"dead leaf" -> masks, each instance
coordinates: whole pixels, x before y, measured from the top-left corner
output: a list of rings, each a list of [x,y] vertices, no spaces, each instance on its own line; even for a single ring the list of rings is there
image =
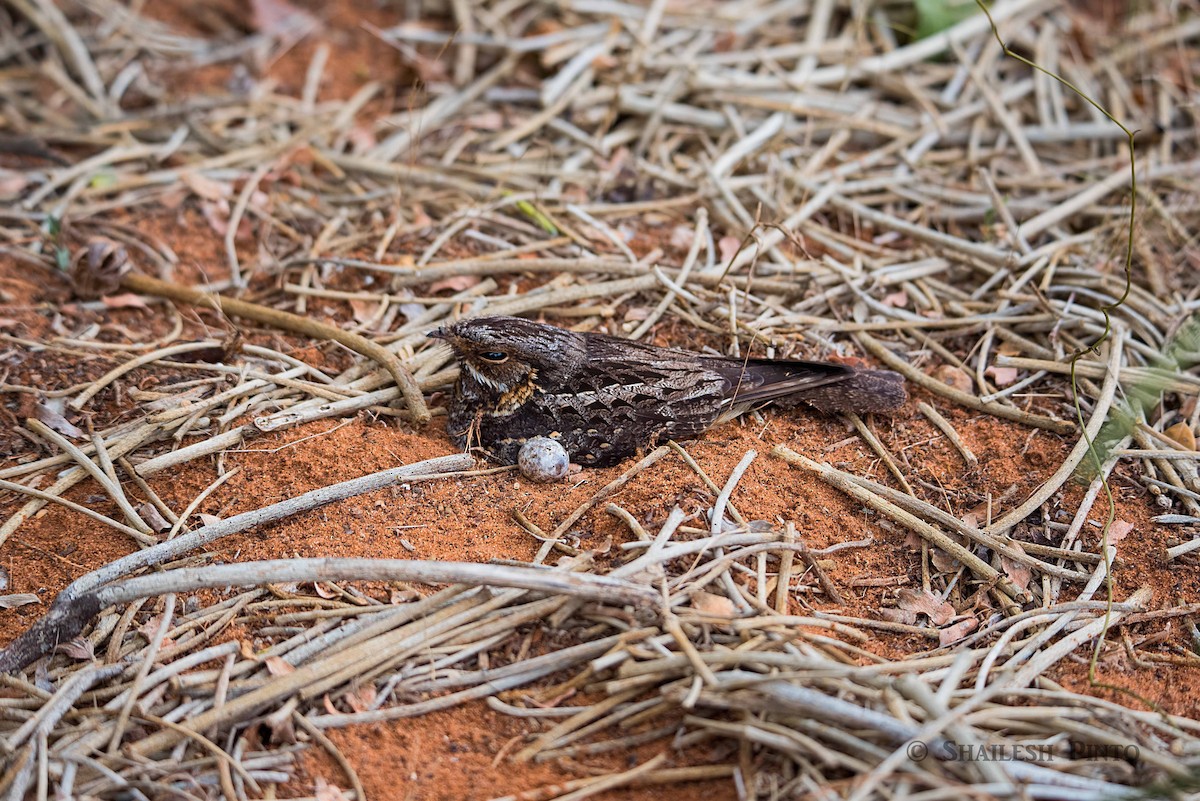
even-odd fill
[[[18,195],[25,189],[28,184],[28,179],[22,173],[6,171],[0,171],[0,197],[14,197]]]
[[[165,519],[157,508],[152,503],[144,502],[135,508],[139,516],[152,530],[159,533],[170,530],[172,524]]]
[[[319,596],[325,599],[339,598],[342,594],[336,587],[320,582],[314,582],[314,589]]]
[[[940,365],[930,373],[931,377],[955,389],[968,394],[973,394],[973,382],[969,375],[961,369],[951,365]]]
[[[409,588],[392,588],[389,594],[389,603],[395,605],[409,603],[418,600],[422,597],[416,590]]]
[[[720,53],[729,52],[735,49],[739,42],[739,37],[735,32],[726,30],[718,34],[713,42],[713,50]]]
[[[883,298],[882,303],[886,306],[897,308],[902,308],[907,306],[909,301],[906,291],[902,290],[889,294]]]
[[[293,43],[319,27],[319,21],[312,15],[285,0],[251,0],[252,16],[252,25],[258,32],[286,43]]]
[[[380,317],[383,310],[382,304],[378,302],[358,299],[352,299],[349,301],[355,321],[362,325],[368,325],[374,322]]]
[[[950,626],[938,630],[940,646],[945,646],[960,640],[967,636],[978,627],[978,621],[973,617],[967,617]]]
[[[1022,355],[1023,351],[1018,345],[1006,341],[1002,341],[995,348],[997,354],[1013,357]]]
[[[50,679],[47,665],[50,660],[38,660],[35,670],[34,685],[43,691],[50,692],[55,689],[54,682]]]
[[[931,548],[930,553],[930,561],[939,572],[953,572],[959,569],[960,565],[959,561],[946,552],[938,548]]]
[[[218,235],[223,237],[228,230],[228,223],[231,212],[231,208],[227,200],[222,199],[214,201],[201,200],[200,207],[202,214],[212,230]]]
[[[486,111],[468,116],[464,122],[465,127],[472,128],[476,130],[492,132],[497,132],[505,129],[506,125],[504,117],[499,111]]]
[[[691,599],[691,605],[693,609],[702,614],[723,619],[732,619],[736,614],[734,605],[727,597],[702,591],[694,592]]]
[[[270,656],[265,659],[264,663],[269,673],[274,676],[280,676],[289,674],[295,672],[296,668],[279,656]]]
[[[729,264],[737,254],[740,248],[742,243],[738,237],[727,236],[721,238],[718,242],[718,249],[722,264]]]
[[[94,648],[91,642],[81,637],[76,637],[66,643],[62,643],[57,646],[56,651],[64,654],[73,659],[84,661],[89,661],[95,659],[95,653]]]
[[[897,593],[898,605],[900,609],[918,614],[925,614],[935,626],[940,626],[950,621],[955,614],[954,606],[925,591],[919,591],[908,588],[901,588]]]
[[[1115,519],[1109,528],[1107,534],[1107,541],[1109,545],[1116,545],[1126,538],[1134,529],[1134,524],[1122,519]]]
[[[293,715],[297,705],[294,696],[289,702],[266,717],[263,721],[270,730],[269,742],[273,744],[285,744],[290,745],[297,742],[295,731]]]
[[[673,227],[670,237],[669,244],[674,248],[680,250],[686,250],[690,248],[695,237],[695,233],[693,227],[685,224],[680,224]]]
[[[194,402],[212,394],[213,390],[211,386],[202,385],[177,394],[164,397],[156,397],[154,393],[144,393],[136,388],[130,388],[129,393],[130,397],[142,404],[142,409],[148,412],[158,412],[190,406]],[[153,399],[142,401],[148,397]]]
[[[105,307],[109,309],[121,309],[125,308],[144,309],[149,308],[143,297],[132,293],[121,293],[123,294],[104,296],[100,298]]]
[[[29,593],[19,593],[0,596],[0,608],[9,609],[41,602],[37,595]]]
[[[442,83],[448,79],[449,74],[447,64],[442,59],[426,58],[422,56],[413,49],[413,64],[422,83],[427,85]]]
[[[1016,382],[1019,374],[1017,368],[1007,367],[1000,367],[992,365],[985,370],[985,375],[992,377],[995,384],[1000,387],[1007,386]]]
[[[981,523],[986,520],[988,513],[988,505],[985,501],[978,504],[970,510],[960,516],[964,524],[972,528],[979,528]]]
[[[61,414],[44,401],[35,406],[35,413],[38,420],[55,432],[74,439],[80,439],[86,436],[85,432],[70,422]]]
[[[436,294],[444,290],[451,290],[457,293],[470,288],[480,283],[482,277],[475,275],[459,275],[438,280],[431,284],[429,290],[430,294]]]
[[[410,322],[425,314],[426,308],[424,305],[416,303],[403,303],[398,306],[400,313],[404,315],[406,322]]]
[[[229,198],[233,195],[233,189],[231,185],[208,178],[195,170],[182,172],[179,176],[179,180],[201,199],[209,201],[216,201]]]
[[[430,227],[434,225],[434,221],[425,211],[422,205],[418,204],[413,204],[411,208],[413,214],[413,218],[411,222],[413,226],[422,227]]]
[[[917,621],[917,615],[911,611],[890,607],[883,607],[878,610],[877,614],[885,621],[907,625],[915,625]]]
[[[347,692],[343,697],[347,704],[354,712],[359,713],[370,710],[376,698],[377,693],[374,685],[368,683]]]
[[[224,363],[232,355],[228,348],[222,345],[215,345],[197,350],[191,351],[181,355],[180,361],[195,362],[202,362],[212,364],[217,364]]]
[[[624,320],[631,322],[640,322],[649,318],[651,312],[651,308],[640,306],[630,307],[625,313]]]
[[[162,194],[158,195],[159,203],[165,208],[173,211],[179,209],[191,194],[187,188],[180,183],[174,183],[168,188]]]
[[[371,129],[365,126],[354,126],[346,133],[346,140],[352,154],[364,154],[369,152],[378,144],[376,136]]]
[[[1163,433],[1167,437],[1179,444],[1182,449],[1192,451],[1197,451],[1196,439],[1191,427],[1184,422],[1180,422],[1167,428]]]
[[[1000,560],[1005,573],[1010,580],[1022,590],[1026,590],[1033,576],[1031,568],[1026,564],[1009,558],[1009,557],[1001,555]]]
[[[221,518],[214,515],[203,513],[198,513],[196,516],[204,526],[209,526],[221,522]]]
[[[590,66],[596,70],[611,70],[621,63],[617,57],[611,54],[598,54],[592,61]]]
[[[148,642],[152,641],[156,635],[159,628],[162,624],[163,619],[162,615],[156,615],[148,620],[136,629]],[[168,649],[174,645],[174,641],[169,637],[164,636],[159,649]]]
[[[336,786],[328,784],[324,778],[318,776],[315,781],[314,794],[316,801],[349,801],[349,799],[343,791]]]

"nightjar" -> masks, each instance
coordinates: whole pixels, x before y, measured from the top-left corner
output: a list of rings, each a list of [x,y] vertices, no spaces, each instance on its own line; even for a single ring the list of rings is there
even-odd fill
[[[653,346],[600,334],[575,332],[515,317],[472,318],[432,331],[428,336],[444,340],[453,348],[461,369],[449,408],[447,429],[455,445],[465,448],[480,447],[505,464],[515,463],[523,441],[543,435],[559,440],[574,461],[587,466],[610,466],[651,445],[697,436],[711,426],[766,403],[784,406],[807,405],[821,411],[885,412],[897,408],[907,400],[903,377],[896,373],[825,362],[729,358]]]

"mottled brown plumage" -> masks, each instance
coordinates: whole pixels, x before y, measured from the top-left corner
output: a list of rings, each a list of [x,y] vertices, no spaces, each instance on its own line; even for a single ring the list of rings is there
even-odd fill
[[[481,447],[503,463],[514,464],[522,442],[538,435],[558,439],[574,461],[589,466],[608,466],[668,439],[687,439],[751,408],[770,403],[783,406],[807,405],[822,411],[892,411],[907,400],[901,375],[824,362],[727,358],[653,346],[599,334],[583,334],[518,318],[495,317],[465,320],[434,331],[429,336],[447,341],[455,351],[461,370],[449,408],[448,431],[458,447]]]

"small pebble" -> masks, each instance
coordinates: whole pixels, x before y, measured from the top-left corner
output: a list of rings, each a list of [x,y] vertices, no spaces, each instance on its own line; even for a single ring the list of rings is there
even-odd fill
[[[570,466],[568,454],[560,443],[547,437],[534,437],[523,444],[518,455],[518,465],[521,472],[526,478],[539,483],[549,483],[559,481],[568,474]]]

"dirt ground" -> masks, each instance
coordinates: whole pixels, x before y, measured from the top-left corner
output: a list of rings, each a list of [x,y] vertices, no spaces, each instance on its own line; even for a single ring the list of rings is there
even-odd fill
[[[511,472],[383,490],[222,540],[213,547],[212,560],[231,561],[295,557],[371,557],[461,560],[530,559],[541,545],[512,519],[517,508],[548,531],[625,467],[583,471],[561,486],[536,485]],[[768,455],[776,443],[876,480],[888,481],[880,462],[848,425],[836,420],[798,412],[768,413],[762,422],[743,420],[715,430],[687,446],[702,468],[720,484],[749,449],[759,454],[730,500],[749,518],[794,522],[803,541],[816,550],[847,541],[869,540],[871,544],[834,553],[828,574],[847,602],[841,608],[813,599],[815,609],[871,619],[895,602],[895,588],[920,582],[920,545],[903,532],[880,526],[872,513],[814,477]],[[623,761],[597,757],[579,764],[515,765],[499,757],[509,741],[536,730],[537,723],[507,718],[478,703],[414,720],[333,731],[330,736],[352,759],[370,797],[426,799],[490,798],[620,768]],[[1022,499],[1054,470],[1072,444],[1060,437],[951,407],[920,391],[893,419],[877,419],[875,428],[891,451],[902,455],[907,476],[938,489],[948,510],[962,515],[984,498]],[[239,470],[198,507],[197,513],[227,517],[361,474],[454,452],[438,418],[424,430],[365,414],[351,419],[323,421],[255,439],[221,456],[224,470]],[[20,528],[0,549],[0,558],[12,579],[11,592],[32,592],[48,602],[73,579],[130,551],[126,537],[53,506]],[[1157,512],[1150,495],[1121,467],[1112,480],[1119,518],[1134,525],[1120,546],[1114,596],[1122,599],[1143,584],[1153,588],[1155,609],[1200,596],[1200,576],[1193,566],[1167,563],[1163,554],[1171,531],[1148,520]],[[1163,712],[1192,716],[1200,712],[1200,671],[1183,665],[1136,664],[1114,643],[1102,656],[1097,681],[1154,702]],[[650,531],[660,525],[674,505],[696,510],[709,493],[695,472],[671,455],[609,499],[633,511]],[[65,289],[31,276],[25,266],[0,264],[7,330],[28,338],[48,330],[54,317],[72,318]],[[110,366],[102,359],[80,360],[9,350],[7,383],[56,389],[96,377]],[[183,508],[217,477],[216,465],[211,460],[150,477],[149,484],[171,508]],[[571,530],[580,547],[605,551],[631,538],[625,525],[601,511],[591,511]],[[149,388],[178,379],[160,370],[137,371],[93,402],[94,425],[112,422],[123,414],[122,392],[131,387]],[[143,331],[165,326],[162,308],[74,312],[82,320]],[[933,401],[952,422],[980,462],[968,471],[959,455],[914,408],[917,400]],[[893,660],[935,648],[937,640],[877,632],[865,648]],[[335,785],[341,777],[329,758],[311,751],[288,791],[309,795],[318,776]],[[1131,696],[1089,684],[1086,664],[1075,664],[1049,677],[1070,688],[1130,704]],[[6,611],[0,618],[0,644],[8,642],[42,613],[41,604]],[[203,250],[206,232],[172,224],[157,229],[180,253]],[[1167,655],[1186,643],[1185,631],[1169,623],[1146,627],[1143,636]],[[680,786],[611,792],[610,798],[692,798],[699,789]],[[67,498],[112,515],[116,509],[89,481],[68,492]],[[226,325],[208,312],[183,311],[198,338]],[[345,358],[295,341],[283,349],[312,363]],[[7,393],[4,412],[14,423],[25,415],[29,394]],[[718,798],[734,798],[731,781],[714,779],[703,792]],[[1072,510],[1083,493],[1074,486],[1054,506]],[[281,347],[276,334],[243,330],[249,337]],[[702,764],[713,754],[687,753],[680,761]],[[10,496],[0,511],[9,516],[20,503]]]
[[[562,485],[536,486],[511,471],[379,491],[220,541],[212,548],[211,561],[344,556],[461,560],[530,559],[541,544],[512,519],[517,509],[548,531],[625,468],[579,472]],[[846,601],[837,608],[816,594],[798,595],[796,604],[867,619],[896,604],[895,589],[921,583],[920,543],[814,477],[769,455],[777,444],[888,484],[887,470],[849,426],[838,420],[797,412],[769,413],[712,431],[686,447],[718,485],[751,448],[759,454],[731,498],[747,518],[794,522],[803,541],[815,550],[858,539],[869,543],[831,553],[827,573]],[[512,718],[477,703],[415,719],[329,732],[356,768],[371,799],[484,799],[538,788],[634,765],[629,754],[549,764],[517,764],[505,757],[513,742],[543,726],[534,720]],[[1055,471],[1074,441],[965,410],[917,389],[906,407],[872,425],[909,477],[956,516],[985,507],[988,497],[1010,509]],[[0,254],[0,373],[0,451],[8,462],[46,455],[20,434],[38,396],[18,387],[55,391],[95,379],[116,363],[102,356],[37,350],[20,341],[45,340],[95,323],[115,342],[168,332],[174,320],[164,304],[87,304],[75,301],[65,280]],[[239,471],[206,499],[195,512],[225,517],[372,471],[454,452],[438,417],[425,429],[362,413],[354,418],[322,421],[252,440],[220,457],[220,469]],[[0,562],[10,575],[9,593],[36,593],[43,602],[0,612],[0,646],[28,627],[68,582],[130,551],[128,539],[54,505],[24,525],[0,547]],[[373,2],[306,3],[325,25],[265,68],[263,74],[298,92],[315,49],[325,43],[334,50],[321,89],[322,97],[349,97],[369,79],[404,85],[413,80],[411,65],[366,30],[362,23],[389,24],[388,13]],[[1113,595],[1120,600],[1142,586],[1152,587],[1154,610],[1200,598],[1200,571],[1187,559],[1168,564],[1163,551],[1174,532],[1149,520],[1160,511],[1127,463],[1112,474],[1117,518],[1133,525],[1120,544]],[[1074,690],[1137,706],[1143,698],[1165,713],[1200,717],[1200,670],[1185,665],[1135,662],[1117,636],[1102,651],[1096,686],[1089,682],[1086,662],[1065,663],[1048,678]],[[185,205],[123,220],[182,255],[175,281],[218,280],[227,276],[221,241],[194,206]],[[609,499],[632,512],[652,531],[677,503],[689,512],[710,496],[702,481],[681,459],[671,454]],[[210,311],[180,307],[186,339],[225,335],[234,325],[249,342],[264,343],[320,367],[341,368],[352,360],[340,349],[222,319]],[[93,399],[77,425],[108,426],[130,412],[128,393],[195,377],[157,367],[136,370]],[[239,2],[199,4],[174,1],[145,4],[143,11],[190,33],[205,34],[228,25],[252,26]],[[173,509],[182,509],[219,476],[216,460],[202,460],[148,479],[151,486]],[[580,547],[613,557],[613,546],[631,538],[625,525],[599,508],[586,514],[571,532]],[[614,799],[733,799],[737,792],[728,778],[695,785],[619,790],[598,797]],[[1172,657],[1191,648],[1184,626],[1172,619],[1140,625],[1132,634],[1142,651]],[[314,796],[321,781],[345,787],[339,767],[315,749],[305,756],[296,778],[280,790],[284,796]],[[937,638],[876,632],[864,648],[894,660],[936,648]],[[950,420],[980,461],[972,469],[915,407],[920,400],[930,402]],[[236,78],[224,66],[174,78],[180,99],[218,90]],[[65,496],[112,516],[116,507],[86,481]],[[656,329],[651,341],[665,345],[696,345],[691,333],[668,321]],[[639,257],[656,245],[671,247],[660,230],[644,225],[633,245]],[[1047,508],[1057,518],[1077,506],[1084,489],[1073,485]],[[680,753],[676,765],[709,763],[724,756],[716,747]],[[345,306],[314,300],[307,313],[345,323]],[[269,293],[274,277],[258,277],[248,294]],[[1098,504],[1086,536],[1097,538],[1104,506]],[[0,505],[6,519],[23,500],[7,494]],[[238,243],[248,262],[256,251],[253,234]],[[27,157],[0,156],[0,165],[12,166]],[[132,498],[142,501],[137,486],[125,485]]]

